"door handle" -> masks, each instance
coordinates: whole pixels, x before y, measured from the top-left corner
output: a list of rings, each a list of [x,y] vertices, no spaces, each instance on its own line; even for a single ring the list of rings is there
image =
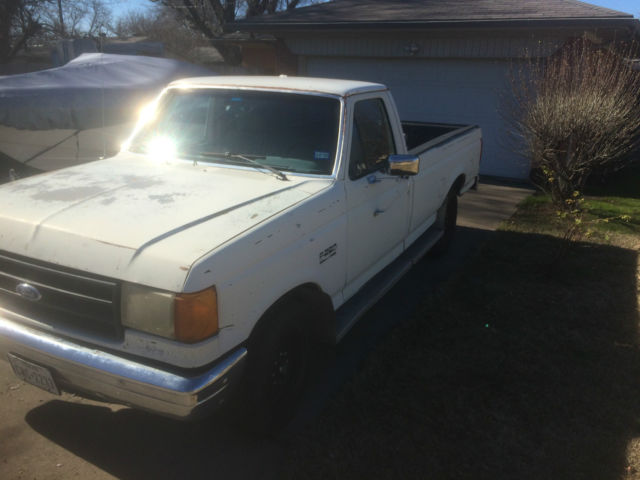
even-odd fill
[[[383,213],[385,213],[385,210],[377,209],[373,212],[373,216],[375,217],[381,215]]]
[[[381,179],[378,178],[375,173],[366,177],[368,184],[373,184],[381,182]]]

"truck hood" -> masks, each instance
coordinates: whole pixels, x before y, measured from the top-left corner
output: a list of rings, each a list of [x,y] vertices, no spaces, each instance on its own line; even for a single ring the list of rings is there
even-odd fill
[[[113,278],[136,282],[170,290],[180,290],[192,263],[203,255],[267,219],[327,187],[331,180],[290,176],[287,182],[269,174],[249,168],[228,168],[187,163],[157,164],[139,155],[122,154],[113,158],[32,177],[0,187],[0,250]],[[201,235],[203,223],[207,225],[207,235]]]

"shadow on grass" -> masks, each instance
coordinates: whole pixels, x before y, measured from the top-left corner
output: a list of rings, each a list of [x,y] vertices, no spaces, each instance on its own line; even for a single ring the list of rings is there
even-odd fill
[[[587,187],[587,194],[593,196],[614,196],[637,199],[640,199],[640,190],[638,187],[640,180],[640,156],[635,160],[635,164],[627,167],[619,171],[606,176],[607,177],[601,177],[596,174],[591,178]]]
[[[462,273],[451,281],[443,295],[431,296],[410,320],[399,326],[368,359],[364,368],[331,403],[328,409],[297,441],[285,473],[291,478],[414,478],[561,479],[574,478],[617,479],[628,473],[626,452],[629,441],[640,434],[640,351],[638,347],[637,251],[595,244],[577,244],[552,265],[550,252],[559,250],[558,239],[550,236],[499,232]]]

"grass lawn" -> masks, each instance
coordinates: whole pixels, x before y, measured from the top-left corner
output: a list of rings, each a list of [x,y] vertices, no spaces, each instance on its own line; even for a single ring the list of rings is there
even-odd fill
[[[336,396],[318,420],[292,442],[291,455],[283,476],[291,478],[350,478],[588,479],[640,478],[640,345],[638,335],[638,255],[640,251],[640,198],[632,195],[620,196],[620,182],[611,188],[599,190],[585,202],[588,234],[567,245],[562,240],[563,226],[545,196],[534,196],[522,203],[517,214],[489,239],[477,256],[436,295],[428,297],[412,317],[395,329],[369,357],[356,377]],[[628,221],[601,220],[628,214]]]
[[[584,206],[585,213],[583,219],[585,223],[582,234],[588,240],[603,241],[620,246],[637,244],[640,240],[640,168],[623,170],[613,179],[615,183],[604,186],[592,186],[587,191]],[[520,204],[518,213],[504,228],[508,230],[525,232],[529,233],[534,232],[556,235],[561,235],[566,229],[566,223],[557,217],[556,211],[547,195],[533,195]],[[610,237],[614,237],[613,242],[609,241]]]

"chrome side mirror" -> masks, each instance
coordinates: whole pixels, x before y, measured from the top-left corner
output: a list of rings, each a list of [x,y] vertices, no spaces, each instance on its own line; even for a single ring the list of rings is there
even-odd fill
[[[401,155],[390,155],[388,159],[388,172],[390,175],[401,176],[407,176],[416,175],[419,171],[419,157],[412,155]]]

